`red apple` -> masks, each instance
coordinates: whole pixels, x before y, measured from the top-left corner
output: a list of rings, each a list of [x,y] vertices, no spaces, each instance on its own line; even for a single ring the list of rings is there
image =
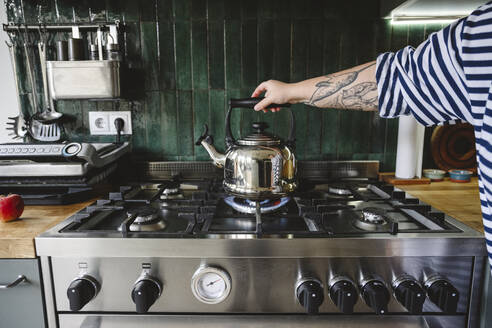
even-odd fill
[[[10,194],[7,196],[0,195],[0,220],[6,222],[14,220],[20,217],[23,212],[24,208],[24,204],[23,200],[20,195],[14,194]]]

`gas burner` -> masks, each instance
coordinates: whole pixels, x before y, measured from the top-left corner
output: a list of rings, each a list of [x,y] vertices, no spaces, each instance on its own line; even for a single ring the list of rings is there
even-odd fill
[[[362,209],[362,213],[360,217],[354,221],[354,226],[362,230],[369,231],[376,231],[381,229],[381,227],[387,224],[387,219],[385,218],[386,212],[384,209],[373,207],[367,207]]]
[[[348,196],[352,195],[352,191],[349,189],[347,185],[343,184],[334,184],[329,186],[328,190],[330,194],[334,194],[340,196]]]
[[[127,214],[128,218],[135,217],[135,218],[129,228],[130,231],[160,231],[166,229],[166,224],[159,214],[159,210],[153,207],[149,206],[142,206],[128,211]]]
[[[159,199],[166,200],[179,199],[183,199],[184,197],[180,189],[180,184],[177,182],[172,181],[168,181],[158,186],[162,191]]]
[[[242,213],[248,214],[252,214],[256,213],[256,202],[249,200],[239,198],[232,196],[224,198],[224,201],[235,210]],[[290,197],[284,197],[277,200],[264,200],[260,202],[261,208],[261,213],[264,214],[273,212],[281,208],[289,202]]]

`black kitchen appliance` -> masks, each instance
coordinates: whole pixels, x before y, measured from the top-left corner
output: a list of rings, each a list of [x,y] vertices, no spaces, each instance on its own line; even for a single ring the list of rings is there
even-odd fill
[[[106,181],[115,171],[118,165],[118,160],[131,150],[129,142],[121,143],[91,143],[65,142],[63,143],[18,143],[0,144],[0,193],[6,194],[11,193],[16,193],[21,195],[27,205],[67,204],[82,201],[92,197],[94,187]]]

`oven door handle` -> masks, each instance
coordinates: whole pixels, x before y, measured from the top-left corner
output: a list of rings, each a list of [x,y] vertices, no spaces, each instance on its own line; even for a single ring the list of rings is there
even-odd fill
[[[26,282],[28,281],[26,277],[23,275],[19,275],[16,280],[8,284],[6,284],[0,285],[0,289],[7,289],[15,287],[24,282]]]

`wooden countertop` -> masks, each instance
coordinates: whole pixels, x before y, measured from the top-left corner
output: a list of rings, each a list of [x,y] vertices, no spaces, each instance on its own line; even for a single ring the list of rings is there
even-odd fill
[[[21,219],[9,222],[0,222],[0,258],[35,258],[34,238],[41,233],[47,230],[88,205],[96,199],[92,200],[76,204],[55,206],[26,206]]]
[[[47,230],[96,200],[92,200],[76,204],[57,206],[26,206],[22,219],[6,223],[0,221],[0,258],[35,258],[34,237]],[[473,178],[470,183],[459,184],[448,181],[436,182],[425,185],[407,185],[398,187],[434,207],[463,222],[476,230],[483,232],[483,228],[480,205],[477,178]]]
[[[478,186],[478,179],[474,176],[470,183],[453,183],[447,179],[441,182],[432,182],[425,185],[398,185],[397,188],[404,190],[415,197],[456,219],[462,222],[478,231],[483,232],[483,227]]]

